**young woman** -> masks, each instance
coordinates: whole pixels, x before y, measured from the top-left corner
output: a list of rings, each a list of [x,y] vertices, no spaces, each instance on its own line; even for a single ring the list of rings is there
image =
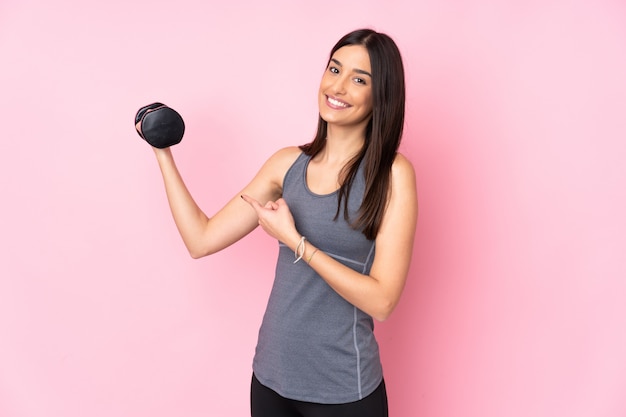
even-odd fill
[[[203,257],[224,249],[245,236],[259,225],[280,243],[274,284],[260,330],[253,366],[251,405],[252,417],[308,416],[387,416],[387,400],[378,346],[373,333],[373,319],[383,321],[390,315],[399,300],[409,269],[417,217],[417,199],[413,166],[398,150],[404,123],[405,88],[402,60],[397,47],[389,36],[367,29],[347,33],[333,48],[319,87],[319,120],[317,133],[313,141],[303,146],[282,149],[269,158],[249,184],[211,218],[205,215],[190,195],[177,169],[170,148],[154,149],[162,174],[173,218],[192,258]]]

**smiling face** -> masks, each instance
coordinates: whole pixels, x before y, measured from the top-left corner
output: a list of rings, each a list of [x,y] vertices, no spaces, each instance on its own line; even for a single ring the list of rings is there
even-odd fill
[[[331,125],[347,127],[351,126],[364,129],[371,117],[373,104],[371,85],[372,81],[370,60],[366,47],[359,45],[349,45],[340,48],[332,56],[320,83],[319,96],[319,109],[321,118]]]

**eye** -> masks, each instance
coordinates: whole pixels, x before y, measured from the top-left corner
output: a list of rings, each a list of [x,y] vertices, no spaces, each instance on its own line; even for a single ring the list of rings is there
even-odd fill
[[[328,68],[331,73],[337,74],[339,73],[339,69],[333,66],[332,66]]]
[[[365,79],[357,77],[358,78],[354,78],[354,80],[356,83],[366,85],[367,83]]]

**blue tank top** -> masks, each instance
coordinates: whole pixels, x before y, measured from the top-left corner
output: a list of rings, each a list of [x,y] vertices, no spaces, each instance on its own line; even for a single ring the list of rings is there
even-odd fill
[[[287,398],[303,401],[331,404],[353,402],[361,399],[373,392],[383,379],[378,346],[373,332],[374,326],[373,319],[338,295],[304,260],[294,263],[294,252],[279,241],[279,251],[274,282],[260,330],[253,365],[254,373],[261,383]],[[343,206],[338,217],[334,221],[339,192],[323,195],[312,193],[306,185],[306,173],[310,158],[302,153],[286,173],[283,185],[283,196],[294,218],[297,230],[312,244],[336,260],[358,272],[368,275],[374,258],[375,242],[366,238],[361,231],[352,229],[343,216]],[[350,219],[355,219],[364,195],[364,178],[360,167],[351,189],[348,205]]]

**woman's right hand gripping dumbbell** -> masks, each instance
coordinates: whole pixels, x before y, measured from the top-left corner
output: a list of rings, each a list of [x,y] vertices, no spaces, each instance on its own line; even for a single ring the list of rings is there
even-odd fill
[[[164,149],[179,143],[183,137],[185,129],[185,124],[180,114],[171,108],[161,103],[156,102],[139,109],[135,117],[135,127],[139,136],[155,148]]]

